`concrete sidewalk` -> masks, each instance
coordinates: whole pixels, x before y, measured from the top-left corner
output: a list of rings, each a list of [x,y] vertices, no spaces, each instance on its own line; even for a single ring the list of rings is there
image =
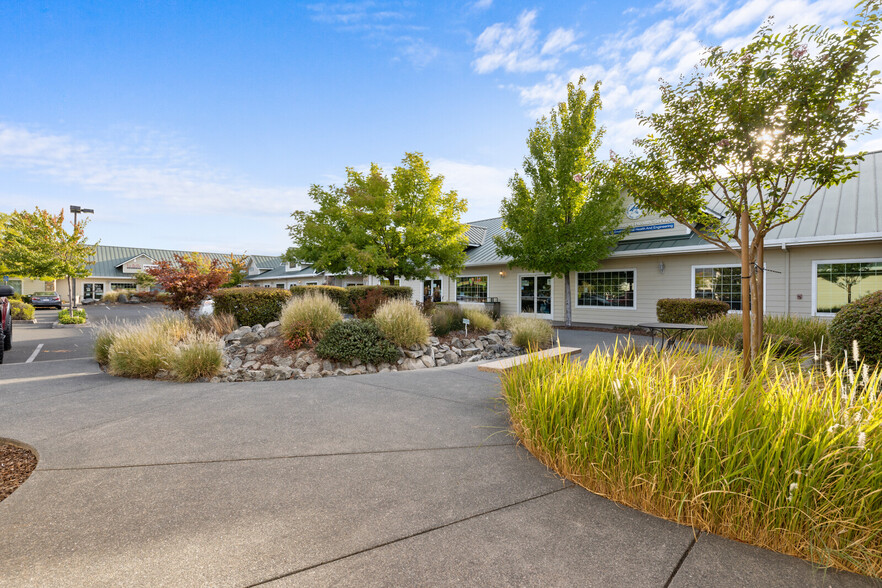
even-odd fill
[[[711,536],[622,507],[556,478],[514,442],[495,376],[478,372],[474,364],[409,372],[296,381],[226,384],[177,384],[112,378],[100,372],[89,359],[0,366],[0,435],[32,444],[41,454],[38,468],[27,482],[0,505],[0,586],[383,586],[387,585],[576,586],[874,586],[869,578],[819,570],[800,560]]]

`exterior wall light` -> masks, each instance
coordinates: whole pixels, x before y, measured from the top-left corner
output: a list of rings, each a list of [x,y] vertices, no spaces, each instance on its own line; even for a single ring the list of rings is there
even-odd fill
[[[500,278],[505,278],[506,274],[507,273],[503,270],[499,272],[499,273]]]
[[[664,273],[665,267],[665,265],[663,261],[660,261],[658,264],[658,269],[660,273]]]

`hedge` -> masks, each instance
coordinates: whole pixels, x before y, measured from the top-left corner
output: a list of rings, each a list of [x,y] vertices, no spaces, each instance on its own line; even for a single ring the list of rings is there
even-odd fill
[[[379,306],[389,299],[394,298],[404,299],[408,301],[412,299],[412,288],[400,286],[353,286],[348,288],[350,310],[360,318],[370,318]]]
[[[311,292],[322,292],[338,304],[343,312],[350,312],[349,290],[343,287],[322,285],[308,285],[306,286],[292,286],[290,290],[293,297],[299,297]]]
[[[853,341],[857,341],[861,360],[871,365],[882,365],[882,290],[861,297],[857,300],[846,305],[839,311],[831,322],[830,329],[832,348],[835,357],[839,359],[843,358],[843,352],[847,350],[850,360],[853,354],[852,349]]]
[[[13,320],[33,320],[35,310],[33,305],[17,300],[10,300],[9,303],[10,315]]]
[[[234,316],[239,325],[244,326],[262,325],[279,320],[282,308],[291,296],[291,292],[284,289],[250,287],[248,288],[230,288],[215,290],[212,295],[215,302],[214,309],[214,314],[229,314]]]
[[[694,323],[698,321],[710,320],[729,311],[730,307],[728,303],[712,299],[694,298],[669,298],[657,300],[657,317],[660,322],[667,323]]]
[[[376,324],[369,320],[353,319],[337,323],[330,327],[316,346],[315,350],[319,357],[346,362],[357,359],[366,364],[392,363],[399,357],[399,350],[390,342],[383,337]]]

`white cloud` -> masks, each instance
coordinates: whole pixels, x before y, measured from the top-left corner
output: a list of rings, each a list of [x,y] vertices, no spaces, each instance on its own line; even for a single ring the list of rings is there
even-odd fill
[[[493,0],[478,0],[473,3],[471,7],[475,10],[485,10],[490,8],[493,4]]]
[[[535,10],[522,12],[514,26],[498,23],[489,26],[479,36],[475,45],[475,51],[479,56],[473,61],[473,69],[480,74],[490,73],[498,69],[502,69],[507,72],[525,73],[551,70],[558,66],[560,54],[574,51],[577,47],[575,43],[576,35],[572,30],[559,28],[549,34],[541,48],[539,46],[540,33],[533,27],[537,14]]]
[[[34,176],[47,177],[60,183],[93,192],[102,192],[124,199],[166,206],[176,210],[197,211],[204,213],[240,211],[250,214],[285,214],[306,203],[306,189],[298,187],[270,187],[254,184],[200,163],[194,154],[174,140],[141,130],[126,135],[125,140],[117,142],[88,141],[65,135],[30,130],[24,127],[0,123],[0,167],[21,171]]]
[[[499,216],[499,206],[502,199],[509,196],[508,180],[514,173],[515,169],[506,169],[440,158],[431,159],[432,174],[440,174],[444,176],[444,190],[456,190],[459,196],[468,200],[469,208],[463,220],[472,221]]]

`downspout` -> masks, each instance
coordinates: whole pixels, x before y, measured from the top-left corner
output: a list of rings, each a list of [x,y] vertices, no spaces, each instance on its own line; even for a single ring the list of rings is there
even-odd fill
[[[784,271],[785,291],[785,316],[790,314],[790,262],[790,252],[787,248],[786,242],[782,242],[781,246],[785,256],[785,267]]]

